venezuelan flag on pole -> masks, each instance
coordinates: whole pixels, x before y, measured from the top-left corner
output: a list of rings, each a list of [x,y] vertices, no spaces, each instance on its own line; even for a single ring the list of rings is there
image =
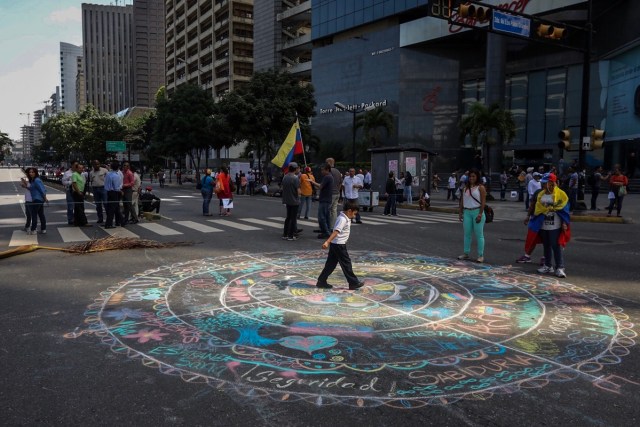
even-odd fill
[[[302,141],[301,133],[298,121],[297,119],[292,126],[286,138],[280,148],[276,156],[272,159],[272,163],[281,168],[286,168],[293,160],[294,155],[299,154],[303,154],[304,151]]]

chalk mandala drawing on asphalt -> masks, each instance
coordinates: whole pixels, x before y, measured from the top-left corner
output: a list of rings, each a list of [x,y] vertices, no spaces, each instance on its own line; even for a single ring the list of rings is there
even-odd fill
[[[433,257],[381,252],[353,252],[354,270],[367,286],[356,292],[347,291],[339,270],[330,279],[334,290],[317,290],[314,282],[324,264],[325,253],[309,253],[237,253],[232,256],[195,260],[146,271],[104,292],[86,311],[88,331],[100,337],[114,352],[139,360],[163,373],[257,399],[266,398],[287,402],[306,401],[318,405],[390,406],[404,408],[447,404],[462,399],[489,399],[494,395],[540,388],[552,382],[564,382],[581,378],[604,390],[617,392],[619,377],[607,374],[607,366],[620,364],[637,338],[628,316],[610,301],[586,290],[548,276],[528,275],[512,270]]]

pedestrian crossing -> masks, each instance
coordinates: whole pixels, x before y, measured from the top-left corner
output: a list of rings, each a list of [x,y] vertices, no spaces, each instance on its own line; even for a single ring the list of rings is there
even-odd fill
[[[0,227],[0,247],[5,246],[12,247],[35,244],[72,243],[84,242],[109,235],[119,237],[155,239],[185,235],[189,236],[195,232],[204,234],[230,232],[234,231],[247,232],[266,230],[282,230],[285,219],[283,216],[272,216],[264,218],[246,217],[235,217],[193,220],[171,220],[167,218],[157,222],[148,222],[142,221],[137,224],[130,224],[126,228],[120,227],[105,229],[96,225],[89,227],[73,227],[61,222],[49,222],[47,235],[38,234],[30,235],[22,230],[14,230],[20,224],[24,224],[24,218],[4,219]],[[381,227],[393,225],[410,226],[424,226],[449,223],[454,225],[459,223],[457,215],[445,213],[429,212],[406,214],[399,216],[389,216],[366,214],[362,216],[363,226]],[[317,217],[297,220],[298,227],[318,228]],[[501,219],[496,221],[509,221],[509,219]]]

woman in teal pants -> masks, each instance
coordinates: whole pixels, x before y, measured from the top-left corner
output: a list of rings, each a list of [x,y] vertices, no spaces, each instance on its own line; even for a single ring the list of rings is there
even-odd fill
[[[472,237],[475,235],[477,246],[477,257],[476,262],[480,263],[484,262],[484,228],[485,220],[484,209],[486,198],[486,189],[481,183],[481,179],[480,172],[476,169],[471,169],[464,187],[459,204],[459,220],[463,222],[464,236],[464,253],[457,258],[461,260],[466,260],[470,259]]]

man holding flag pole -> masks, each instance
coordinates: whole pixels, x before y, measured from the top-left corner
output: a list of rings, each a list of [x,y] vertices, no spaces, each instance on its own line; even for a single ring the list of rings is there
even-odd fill
[[[297,163],[293,162],[294,155],[299,154],[304,154],[301,134],[298,120],[296,119],[289,132],[286,138],[275,157],[272,159],[272,163],[288,172],[282,180],[282,194],[283,202],[286,206],[287,211],[282,239],[292,241],[297,239],[296,234],[303,230],[297,230],[297,221],[296,221],[298,206],[300,202],[300,183],[297,175],[298,167]],[[306,165],[306,155],[305,157],[305,167]]]

